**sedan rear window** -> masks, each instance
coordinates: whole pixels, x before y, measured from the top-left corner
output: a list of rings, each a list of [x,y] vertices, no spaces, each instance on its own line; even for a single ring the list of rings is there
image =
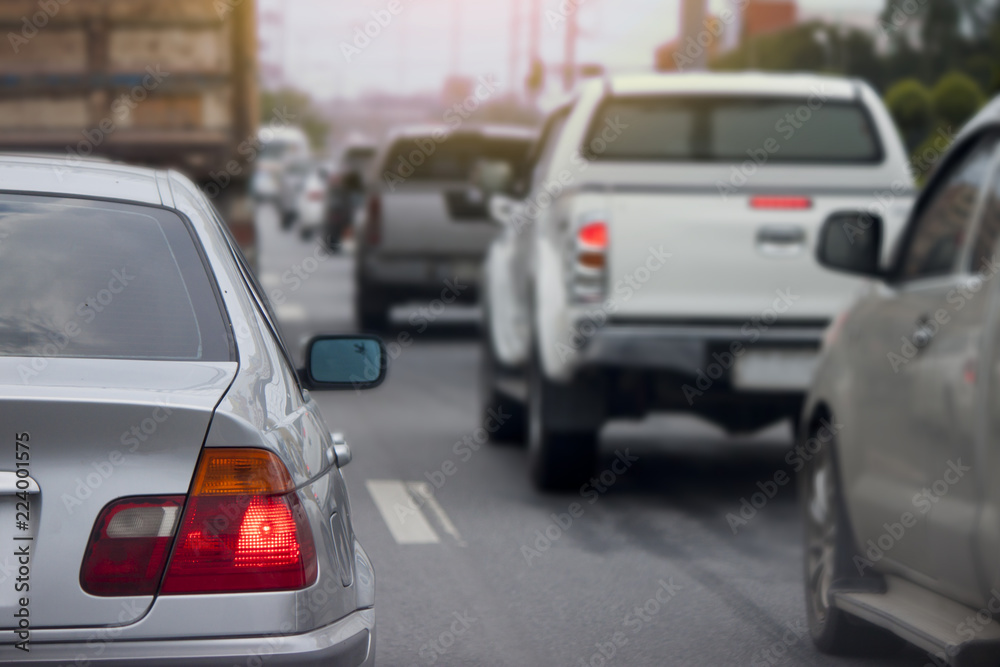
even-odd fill
[[[234,358],[231,333],[217,291],[187,224],[178,215],[161,209],[104,202],[9,195],[0,196],[0,356],[226,361]]]
[[[823,100],[819,98],[680,96],[682,95],[610,98],[600,109],[590,129],[584,151],[591,160],[733,162],[754,158],[759,163],[873,163],[882,160],[881,146],[866,109],[860,103]]]

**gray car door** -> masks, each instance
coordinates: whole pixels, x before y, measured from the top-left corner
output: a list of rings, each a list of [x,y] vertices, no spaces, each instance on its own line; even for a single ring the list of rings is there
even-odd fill
[[[979,499],[972,542],[976,552],[976,571],[982,573],[981,591],[1000,591],[1000,487],[996,482],[1000,473],[1000,284],[993,272],[1000,267],[994,264],[990,267],[988,286],[983,295],[983,309],[987,311],[980,357],[977,370],[978,410],[972,422],[975,440],[970,485],[977,487]],[[970,258],[970,267],[981,267],[984,261],[995,262],[1000,253],[1000,168],[994,175],[984,208],[981,225]]]
[[[873,560],[885,560],[912,572],[927,574],[940,571],[942,553],[953,553],[954,542],[939,544],[930,539],[932,521],[943,522],[956,507],[926,493],[961,455],[952,453],[957,445],[955,405],[965,389],[960,371],[956,377],[951,366],[963,363],[970,332],[959,323],[970,313],[954,297],[968,288],[969,276],[960,268],[974,220],[981,205],[985,182],[992,165],[997,136],[977,136],[955,151],[930,184],[914,211],[901,247],[901,254],[888,285],[878,289],[854,316],[864,322],[863,340],[854,346],[861,354],[858,363],[857,423],[844,425],[855,441],[854,454],[862,459],[861,472],[850,490],[852,513],[861,549]]]
[[[911,418],[908,423],[909,437],[925,465],[926,482],[913,502],[926,524],[929,562],[926,573],[938,582],[941,591],[970,605],[981,606],[981,582],[977,572],[973,535],[981,491],[972,472],[975,458],[975,413],[984,330],[994,289],[994,251],[990,240],[996,238],[997,211],[991,211],[990,186],[1000,153],[997,149],[999,134],[984,134],[970,162],[963,188],[948,205],[951,215],[968,215],[971,225],[957,268],[939,286],[922,293],[919,316],[924,328],[918,336],[918,351],[912,362],[915,380]]]

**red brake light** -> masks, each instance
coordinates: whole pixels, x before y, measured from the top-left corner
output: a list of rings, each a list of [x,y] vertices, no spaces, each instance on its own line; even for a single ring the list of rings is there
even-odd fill
[[[179,594],[302,589],[315,581],[317,568],[314,544],[308,521],[285,467],[275,455],[263,449],[205,449],[202,457],[161,592],[165,594]]]
[[[185,496],[156,497],[128,498],[115,501],[104,508],[98,517],[85,552],[80,577],[81,587],[89,594],[99,596],[126,596],[155,594],[163,574]]]
[[[750,201],[751,207],[755,209],[774,209],[799,210],[810,209],[812,206],[812,201],[810,197],[787,196],[753,196]]]
[[[365,240],[367,245],[373,247],[379,245],[381,241],[382,226],[381,211],[381,203],[380,198],[376,195],[372,195],[368,202],[367,218],[365,228]]]
[[[608,232],[606,223],[602,222],[593,222],[585,225],[578,230],[578,239],[581,244],[589,248],[598,249],[606,249],[608,245]]]

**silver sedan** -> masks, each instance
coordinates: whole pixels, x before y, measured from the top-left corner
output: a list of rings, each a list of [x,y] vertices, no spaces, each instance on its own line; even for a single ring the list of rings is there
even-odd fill
[[[220,218],[193,184],[177,174],[98,163],[67,164],[65,160],[0,156],[0,422],[4,428],[0,465],[0,662],[23,664],[152,665],[374,665],[374,577],[370,561],[355,536],[342,468],[351,452],[326,426],[308,389],[367,388],[383,381],[386,356],[380,340],[366,337],[320,337],[308,346],[305,370],[294,367],[266,299]]]

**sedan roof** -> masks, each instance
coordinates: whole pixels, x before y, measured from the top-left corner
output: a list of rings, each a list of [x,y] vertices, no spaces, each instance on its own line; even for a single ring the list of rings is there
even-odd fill
[[[147,168],[130,166],[122,164],[73,157],[36,155],[0,154],[0,191],[92,197],[127,201],[145,204],[160,205],[164,203],[159,190],[158,178],[166,179],[166,173]]]

